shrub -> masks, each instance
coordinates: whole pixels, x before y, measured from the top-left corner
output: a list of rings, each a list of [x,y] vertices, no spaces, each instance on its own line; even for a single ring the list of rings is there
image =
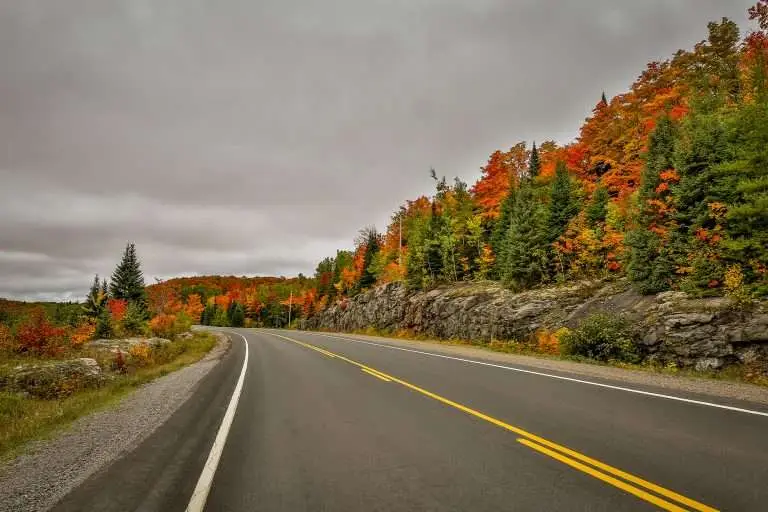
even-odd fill
[[[640,353],[633,340],[632,331],[625,317],[598,313],[587,318],[574,330],[564,333],[560,340],[560,350],[562,354],[581,356],[601,361],[618,361],[634,363],[640,361]]]
[[[150,320],[149,325],[152,334],[159,337],[170,338],[174,335],[174,325],[176,321],[176,315],[161,313]]]
[[[5,353],[11,353],[17,351],[16,343],[10,329],[3,324],[0,323],[0,354]]]
[[[141,307],[135,303],[129,303],[122,321],[122,329],[127,335],[134,336],[144,334],[147,330],[147,322],[146,324],[144,313]]]
[[[86,342],[92,339],[96,331],[96,325],[91,321],[86,321],[81,324],[72,331],[70,335],[70,342],[73,347],[80,347]]]
[[[732,300],[734,305],[738,308],[747,308],[752,302],[751,296],[744,283],[744,276],[741,265],[736,264],[729,267],[726,271],[724,277],[725,295]]]
[[[46,318],[43,309],[38,309],[32,313],[29,319],[19,327],[16,334],[17,346],[17,351],[27,353],[50,356],[59,354],[64,350],[66,338],[66,333],[65,329],[52,325]]]
[[[139,366],[146,366],[152,362],[152,351],[150,345],[147,343],[139,343],[130,347],[129,353],[135,364]]]
[[[553,332],[545,328],[540,329],[535,333],[536,349],[539,353],[554,355],[560,353],[560,341],[563,336],[570,332],[568,329],[563,327]]]

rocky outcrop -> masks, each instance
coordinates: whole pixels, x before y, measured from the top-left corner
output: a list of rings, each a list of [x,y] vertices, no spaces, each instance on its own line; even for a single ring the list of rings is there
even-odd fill
[[[603,312],[627,315],[636,327],[637,341],[647,359],[661,363],[701,369],[718,369],[730,364],[744,363],[768,374],[768,310],[763,303],[748,312],[736,310],[727,298],[693,299],[681,292],[667,292],[650,296],[642,296],[633,291],[626,281],[609,282],[584,281],[573,284],[514,293],[495,283],[461,283],[413,293],[398,283],[388,284],[333,305],[303,322],[303,328],[351,331],[371,328],[390,332],[404,330],[441,339],[489,340],[494,339],[525,341],[541,328],[554,329],[564,326],[573,328],[584,318],[594,313]]]
[[[95,359],[83,357],[69,360],[55,361],[39,364],[18,366],[4,378],[5,382],[0,387],[10,391],[25,393],[40,398],[60,398],[71,394],[80,389],[99,387],[107,378],[103,373],[101,368]]]

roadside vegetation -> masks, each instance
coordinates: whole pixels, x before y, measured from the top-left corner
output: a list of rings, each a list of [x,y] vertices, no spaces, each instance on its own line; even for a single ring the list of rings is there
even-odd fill
[[[87,298],[83,304],[32,304],[10,301],[0,301],[0,458],[9,456],[27,441],[43,436],[83,415],[113,402],[137,386],[199,360],[216,344],[216,336],[201,332],[189,332],[192,324],[199,321],[204,306],[194,296],[184,304],[168,304],[161,308],[147,300],[143,277],[134,245],[128,243],[121,262],[112,274],[110,283],[95,277]]]
[[[637,339],[640,335],[623,316],[603,313],[597,313],[587,317],[574,329],[563,327],[555,329],[541,328],[526,340],[503,340],[495,339],[488,341],[455,338],[441,339],[404,329],[391,331],[372,328],[353,331],[349,334],[356,334],[414,341],[421,341],[446,345],[467,346],[489,351],[540,358],[565,360],[680,376],[741,382],[768,387],[768,376],[761,367],[752,367],[748,365],[733,365],[717,370],[697,370],[681,367],[671,361],[664,364],[652,361],[643,361],[638,351]]]

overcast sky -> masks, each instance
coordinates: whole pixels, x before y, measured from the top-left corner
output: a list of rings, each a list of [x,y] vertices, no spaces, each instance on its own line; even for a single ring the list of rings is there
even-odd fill
[[[82,298],[95,272],[108,276],[128,240],[135,241],[148,282],[173,276],[199,274],[270,275],[312,274],[318,260],[350,245],[359,228],[370,223],[381,227],[401,202],[432,190],[428,169],[474,182],[489,153],[522,140],[571,140],[604,89],[609,96],[625,90],[649,60],[661,59],[706,37],[706,22],[727,16],[746,27],[744,12],[752,0],[376,0],[311,1],[269,0],[0,0],[0,296],[31,299]]]

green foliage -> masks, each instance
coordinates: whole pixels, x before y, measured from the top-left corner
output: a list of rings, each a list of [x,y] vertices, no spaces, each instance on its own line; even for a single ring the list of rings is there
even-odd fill
[[[99,278],[98,274],[96,274],[92,285],[83,307],[83,309],[86,315],[91,318],[98,318],[105,309],[108,296],[100,286]]]
[[[581,356],[600,361],[617,361],[633,363],[640,362],[640,353],[637,346],[633,340],[633,333],[627,320],[620,316],[599,313],[590,316],[583,320],[576,329],[565,332],[560,339],[560,351],[565,355]]]
[[[499,272],[503,281],[508,285],[516,289],[521,289],[531,287],[544,279],[546,275],[548,266],[548,250],[549,246],[546,209],[535,199],[531,183],[525,182],[515,195],[515,202],[510,213],[510,221],[504,245],[499,260]]]
[[[672,280],[675,268],[667,247],[659,235],[659,231],[667,231],[669,222],[664,213],[660,213],[658,204],[663,202],[662,194],[666,193],[658,188],[662,185],[661,173],[673,169],[674,155],[677,133],[675,126],[668,116],[663,116],[658,122],[649,140],[649,148],[638,194],[639,204],[635,228],[628,233],[625,242],[629,249],[627,268],[628,276],[642,294],[656,293],[668,289]]]
[[[245,311],[241,303],[233,302],[228,312],[228,317],[229,325],[233,327],[243,327],[245,323]]]
[[[131,336],[137,336],[145,334],[147,331],[147,324],[144,313],[136,303],[129,303],[126,310],[126,313],[121,322],[122,324],[122,328],[126,335]]]
[[[586,207],[585,212],[589,227],[593,229],[606,221],[608,203],[610,198],[607,188],[601,185],[598,185],[593,194],[591,200]]]
[[[99,314],[96,321],[96,330],[93,336],[98,339],[108,339],[112,337],[114,333],[114,329],[112,323],[111,317],[108,310],[105,307]]]
[[[366,248],[363,263],[363,271],[355,289],[358,291],[372,287],[376,281],[374,265],[375,256],[379,252],[380,246],[380,236],[374,227],[368,227],[361,231],[360,235]]]
[[[136,254],[135,245],[129,242],[126,247],[121,261],[112,274],[110,286],[110,292],[113,299],[125,299],[130,303],[136,303],[142,310],[146,310],[146,298],[144,278],[140,267],[140,263]]]
[[[531,180],[539,176],[541,169],[541,163],[539,153],[534,141],[530,155],[528,169],[528,175]]]
[[[551,243],[557,240],[564,232],[569,222],[579,212],[579,205],[576,199],[573,183],[564,162],[561,161],[557,163],[555,178],[551,187],[549,210],[547,217],[548,227],[548,241]]]

